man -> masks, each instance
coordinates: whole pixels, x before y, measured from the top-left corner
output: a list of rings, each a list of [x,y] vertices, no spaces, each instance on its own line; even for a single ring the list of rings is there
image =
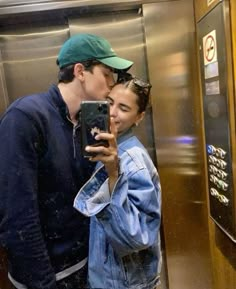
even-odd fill
[[[6,249],[9,262],[9,277],[15,288],[40,289],[46,289],[65,288],[69,289],[86,288],[88,243],[88,219],[76,212],[73,206],[73,201],[78,191],[91,175],[94,168],[94,163],[82,157],[80,142],[81,135],[79,117],[80,104],[82,100],[89,100],[104,99],[109,93],[111,88],[114,84],[113,73],[129,69],[133,63],[129,61],[118,57],[104,38],[89,34],[78,34],[66,41],[59,52],[57,63],[60,69],[58,77],[59,81],[58,85],[53,85],[47,92],[24,97],[17,100],[9,107],[1,119],[0,128],[0,242]],[[114,157],[114,163],[118,161],[115,153],[107,158]],[[114,146],[111,151],[117,150],[113,141]]]

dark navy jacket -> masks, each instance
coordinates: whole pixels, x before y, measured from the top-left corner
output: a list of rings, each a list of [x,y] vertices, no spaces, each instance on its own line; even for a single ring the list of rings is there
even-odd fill
[[[80,125],[75,128],[69,119],[67,107],[56,85],[54,85],[45,93],[28,96],[18,99],[11,105],[3,116],[0,125],[0,242],[7,250],[9,261],[9,270],[12,277],[29,288],[36,289],[49,289],[56,288],[55,273],[73,265],[87,257],[88,249],[88,219],[73,208],[73,201],[78,191],[91,175],[94,166],[81,156],[80,135]]]

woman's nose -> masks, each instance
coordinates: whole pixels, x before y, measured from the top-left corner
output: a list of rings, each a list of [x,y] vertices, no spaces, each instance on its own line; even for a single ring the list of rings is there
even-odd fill
[[[110,105],[110,115],[111,117],[115,117],[117,114],[116,109],[114,105]]]

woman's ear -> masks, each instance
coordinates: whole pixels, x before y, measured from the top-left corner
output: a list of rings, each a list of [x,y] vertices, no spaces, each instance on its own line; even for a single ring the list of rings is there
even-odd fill
[[[135,124],[137,127],[139,124],[143,119],[145,115],[145,112],[141,112],[143,113],[140,113],[137,117]]]
[[[82,81],[84,78],[84,70],[85,72],[84,65],[81,63],[76,63],[74,66],[74,76],[78,79]]]

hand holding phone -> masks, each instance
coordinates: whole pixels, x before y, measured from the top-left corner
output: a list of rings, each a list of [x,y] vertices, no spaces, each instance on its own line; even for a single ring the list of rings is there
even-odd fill
[[[90,157],[95,155],[85,151],[85,146],[104,146],[108,148],[109,144],[107,140],[96,140],[96,135],[102,132],[110,132],[110,124],[109,103],[106,101],[82,101],[81,106],[81,121],[82,141],[81,139],[82,144],[82,148],[84,157]]]

